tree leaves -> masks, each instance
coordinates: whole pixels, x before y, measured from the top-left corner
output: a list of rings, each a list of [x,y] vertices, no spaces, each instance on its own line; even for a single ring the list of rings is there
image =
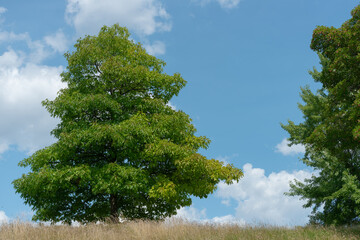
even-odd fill
[[[67,70],[61,74],[62,80],[68,84],[67,88],[60,90],[56,99],[43,101],[43,105],[53,117],[58,117],[61,121],[51,133],[59,140],[49,147],[42,149],[20,162],[20,166],[32,168],[30,172],[13,182],[15,189],[35,211],[34,220],[71,223],[71,221],[89,222],[96,221],[104,221],[108,218],[116,222],[120,216],[127,219],[161,219],[175,214],[177,209],[191,204],[191,196],[206,197],[216,189],[216,184],[223,180],[229,184],[240,179],[242,172],[230,165],[224,166],[218,160],[210,160],[197,153],[200,148],[207,148],[211,140],[203,136],[195,136],[196,130],[187,114],[170,108],[167,104],[187,83],[178,73],[171,76],[163,72],[164,62],[148,54],[140,44],[129,40],[130,35],[127,29],[115,25],[111,27],[104,26],[97,36],[87,36],[77,41],[74,52],[65,54],[68,64]]]
[[[318,52],[323,71],[319,72],[315,69],[310,73],[316,81],[322,83],[322,89],[318,90],[317,94],[313,94],[308,88],[303,88],[301,94],[304,104],[299,104],[299,108],[303,113],[305,122],[298,124],[289,121],[287,125],[281,125],[285,130],[289,132],[291,144],[302,144],[306,146],[306,151],[303,162],[319,171],[318,176],[314,176],[303,183],[296,181],[291,185],[290,195],[294,196],[298,195],[307,200],[305,207],[313,207],[313,214],[310,219],[311,223],[330,225],[348,225],[360,223],[359,191],[360,173],[360,148],[358,139],[360,126],[359,122],[360,114],[359,110],[360,68],[360,59],[359,55],[360,47],[359,39],[360,33],[359,13],[360,5],[352,11],[352,18],[346,22],[339,28],[320,26],[314,30],[311,46],[312,49]]]

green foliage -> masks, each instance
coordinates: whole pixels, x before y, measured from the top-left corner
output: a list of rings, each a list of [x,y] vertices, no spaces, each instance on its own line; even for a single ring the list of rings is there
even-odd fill
[[[339,28],[320,26],[314,30],[311,46],[313,50],[318,52],[322,69],[321,73],[315,70],[310,73],[316,81],[322,83],[322,88],[315,94],[310,91],[308,87],[302,89],[301,96],[305,104],[299,104],[299,108],[303,113],[305,122],[298,124],[289,121],[287,125],[281,125],[285,130],[289,132],[291,144],[305,144],[306,151],[303,162],[318,171],[318,175],[308,179],[303,183],[296,181],[291,185],[291,190],[289,194],[293,196],[297,195],[308,201],[303,207],[313,207],[313,213],[310,223],[330,225],[346,225],[360,223],[360,126],[359,122],[360,116],[360,20],[360,4],[352,12],[352,18],[346,22]]]
[[[67,83],[68,87],[60,90],[55,100],[44,100],[43,104],[53,117],[62,120],[51,133],[58,139],[56,143],[37,152],[20,162],[21,167],[30,167],[31,171],[13,182],[16,191],[35,210],[34,220],[70,223],[74,221],[84,222],[103,221],[109,218],[116,222],[120,216],[127,219],[161,219],[175,214],[178,208],[191,205],[191,196],[206,197],[216,189],[216,184],[223,180],[229,184],[240,179],[242,172],[230,165],[224,166],[222,162],[213,159],[209,160],[197,153],[200,148],[207,148],[210,142],[206,137],[199,137],[194,135],[196,131],[188,115],[181,111],[176,111],[167,105],[170,99],[184,87],[186,82],[179,74],[169,75],[163,73],[164,62],[148,54],[141,45],[129,40],[129,33],[127,29],[115,25],[111,27],[103,27],[97,36],[87,36],[77,41],[74,52],[65,54],[68,64],[67,70],[61,74],[62,81]]]

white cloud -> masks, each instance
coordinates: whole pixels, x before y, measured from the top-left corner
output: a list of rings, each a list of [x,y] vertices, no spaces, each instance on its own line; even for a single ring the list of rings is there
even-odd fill
[[[35,41],[32,41],[32,40],[28,33],[22,33],[18,34],[13,32],[4,31],[0,31],[0,43],[4,43],[11,44],[7,47],[10,48],[10,45],[15,42],[25,42],[27,46],[30,51],[27,55],[27,57],[31,62],[35,63],[39,63],[48,57],[50,54],[43,41],[39,40]],[[26,56],[22,53],[18,52],[18,55],[22,55],[23,57]],[[12,62],[10,63],[6,63],[6,65],[12,64]],[[2,58],[5,59],[5,57]],[[8,59],[7,57],[6,60]]]
[[[232,159],[239,156],[236,152],[235,154],[233,154],[230,156],[220,156],[215,159],[217,159],[222,162],[223,162],[223,164],[224,166],[231,163],[231,159]]]
[[[206,209],[198,210],[197,208],[190,206],[192,207],[185,207],[178,210],[177,215],[167,220],[171,222],[174,219],[181,219],[186,221],[199,223],[202,224],[217,224],[221,225],[224,224],[228,224],[241,225],[241,226],[245,225],[245,221],[243,219],[239,219],[235,217],[232,215],[227,215],[218,217],[210,218],[212,219],[207,218],[206,213]]]
[[[4,211],[0,211],[0,225],[5,224],[9,222],[9,219],[6,215]]]
[[[221,203],[227,206],[231,206],[231,202],[230,199],[225,199],[221,201]]]
[[[0,7],[0,14],[2,14],[6,12],[8,10],[6,8],[2,7]]]
[[[4,139],[0,139],[0,160],[1,158],[1,154],[7,151],[8,149],[9,151],[9,147],[10,147],[6,140]]]
[[[94,0],[68,0],[65,16],[68,23],[73,25],[78,35],[81,36],[85,34],[92,35],[97,34],[100,29],[104,25],[112,25],[118,22],[121,26],[125,26],[141,35],[150,35],[159,31],[171,31],[171,26],[170,17],[169,15],[161,4],[159,0],[134,0],[130,1],[126,0],[119,0],[115,1],[111,0],[104,0],[100,1]]]
[[[217,224],[224,225],[222,224],[231,225],[237,225],[242,226],[246,225],[246,223],[243,219],[239,219],[235,217],[232,215],[224,215],[226,216],[216,217],[215,217],[209,220],[205,221],[206,222],[213,224]]]
[[[152,55],[161,55],[165,54],[166,48],[164,43],[160,41],[156,41],[152,44],[144,44],[144,47],[149,54]]]
[[[64,51],[66,47],[67,41],[63,33],[59,31],[54,34],[39,40],[32,40],[28,33],[16,33],[3,30],[0,33],[0,43],[7,46],[0,54],[0,143],[0,154],[5,152],[14,147],[19,150],[31,153],[40,148],[51,144],[54,140],[50,133],[59,121],[50,117],[50,115],[41,104],[41,101],[47,98],[52,99],[56,97],[58,90],[66,86],[60,79],[60,73],[64,70],[62,66],[54,67],[41,64],[41,62],[56,52]],[[25,43],[26,48],[21,51],[13,49],[12,45],[18,42]],[[0,7],[0,14],[6,11]]]
[[[237,7],[238,3],[239,5],[240,0],[217,0],[217,1],[220,5],[222,8],[226,8],[229,9]]]
[[[237,7],[240,2],[240,0],[192,0],[192,1],[201,5],[202,6],[204,6],[212,2],[217,2],[222,8],[227,9],[231,9]]]
[[[33,41],[28,33],[22,33],[18,34],[13,32],[3,31],[0,32],[0,43],[4,43],[11,44],[15,42],[25,42],[27,46],[29,51],[26,55],[28,61],[34,63],[40,63],[51,55],[56,52],[62,53],[66,51],[68,46],[68,41],[66,37],[62,31],[58,30],[55,34],[52,34],[43,38],[45,39]],[[20,52],[16,53],[20,55]],[[25,56],[24,54],[21,55]]]
[[[58,30],[56,33],[48,36],[45,36],[44,39],[45,43],[50,46],[56,51],[60,53],[64,53],[68,48],[68,41],[63,31],[62,30]]]
[[[38,64],[40,63],[51,55],[51,51],[49,50],[43,42],[43,41],[38,40],[36,41],[30,41],[28,42],[28,46],[30,50],[30,52],[28,55],[28,60],[29,62]]]
[[[286,138],[282,140],[282,142],[276,145],[276,152],[279,152],[286,156],[289,155],[294,155],[302,153],[305,153],[305,149],[304,145],[298,144],[290,146],[288,146],[290,142],[289,142]]]
[[[300,225],[305,225],[308,221],[308,216],[312,210],[302,208],[304,201],[294,197],[285,196],[284,193],[289,191],[289,182],[295,179],[302,181],[306,178],[310,178],[312,173],[301,170],[290,173],[283,171],[276,173],[272,173],[268,176],[265,175],[265,170],[258,168],[253,168],[251,164],[245,164],[243,168],[244,172],[244,177],[237,183],[230,185],[223,183],[219,184],[216,196],[224,200],[235,200],[237,203],[236,213],[235,218],[242,219],[249,224],[267,224],[283,226]]]
[[[22,53],[22,55],[17,53],[13,50],[10,48],[9,47],[8,51],[3,53],[0,57],[0,68],[5,69],[17,68],[21,66],[23,64],[24,60],[24,56]]]
[[[63,71],[63,67],[51,67],[30,62],[25,57],[11,49],[0,55],[0,117],[0,137],[0,153],[8,150],[11,145],[15,145],[22,151],[32,152],[44,146],[48,145],[55,140],[48,134],[56,125],[58,120],[51,118],[48,112],[42,106],[40,102],[46,98],[53,99],[56,95],[58,90],[66,85],[60,81],[59,74]]]
[[[166,105],[170,107],[171,109],[176,110],[177,110],[176,106],[169,101]]]
[[[28,33],[25,33],[17,34],[13,32],[3,31],[1,31],[0,34],[0,42],[4,42],[21,41],[30,41],[30,37],[29,37]]]
[[[52,54],[57,52],[62,53],[67,50],[68,41],[63,31],[59,30],[56,33],[46,36],[42,39],[33,41],[28,33],[18,33],[10,32],[3,29],[0,33],[0,44],[9,44],[8,47],[15,42],[25,42],[26,46],[27,46],[29,51],[27,55],[28,61],[34,63],[40,63]],[[5,11],[4,8],[0,7],[0,15]],[[0,23],[1,23],[3,19],[0,19]]]
[[[2,7],[0,7],[0,23],[4,22],[4,18],[1,16],[8,10],[6,8]]]
[[[206,209],[199,210],[193,207],[183,207],[177,211],[177,215],[175,217],[190,221],[198,221],[206,219]]]

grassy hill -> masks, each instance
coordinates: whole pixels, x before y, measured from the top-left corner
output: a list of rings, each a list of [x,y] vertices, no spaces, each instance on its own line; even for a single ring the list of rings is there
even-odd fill
[[[143,222],[132,222],[115,225],[111,225],[95,224],[77,227],[67,226],[43,226],[27,223],[18,222],[0,226],[0,240],[34,240],[64,240],[92,240],[99,239],[114,240],[122,239],[141,240],[145,239],[168,240],[174,239],[193,240],[203,239],[212,240],[224,239],[228,240],[243,239],[257,239],[255,240],[270,239],[278,240],[285,239],[302,239],[320,239],[335,240],[342,239],[346,240],[355,239],[360,239],[360,227],[338,228],[308,227],[296,227],[291,229],[282,227],[241,227],[233,225],[218,225],[189,223],[185,222],[169,223]]]

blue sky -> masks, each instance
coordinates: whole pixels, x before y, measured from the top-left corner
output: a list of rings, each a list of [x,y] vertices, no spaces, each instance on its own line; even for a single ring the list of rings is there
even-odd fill
[[[338,27],[350,17],[350,11],[360,2],[353,0],[186,0],[181,1],[147,0],[76,0],[52,1],[0,0],[0,219],[0,223],[20,217],[28,219],[32,211],[14,191],[11,182],[28,170],[17,167],[18,162],[35,151],[55,141],[48,133],[57,123],[57,119],[52,119],[40,103],[45,98],[53,99],[59,89],[66,86],[60,82],[59,74],[66,68],[66,62],[62,53],[72,50],[77,37],[97,34],[101,26],[117,23],[130,29],[133,39],[142,43],[148,52],[164,60],[167,64],[165,71],[170,74],[179,72],[188,83],[178,96],[170,101],[172,105],[190,115],[200,135],[204,135],[212,140],[210,148],[202,153],[208,157],[226,161],[244,170],[245,176],[239,183],[228,186],[220,184],[217,192],[205,199],[194,198],[192,206],[180,210],[178,215],[191,220],[210,222],[265,223],[280,225],[304,225],[311,210],[302,208],[303,202],[297,198],[284,196],[290,180],[296,178],[301,180],[311,176],[313,170],[302,164],[299,160],[303,152],[302,146],[286,147],[287,134],[280,126],[280,122],[284,123],[289,119],[299,123],[303,119],[298,107],[300,86],[310,85],[312,89],[320,88],[307,73],[314,66],[319,66],[317,56],[309,47],[313,29],[319,25]]]

